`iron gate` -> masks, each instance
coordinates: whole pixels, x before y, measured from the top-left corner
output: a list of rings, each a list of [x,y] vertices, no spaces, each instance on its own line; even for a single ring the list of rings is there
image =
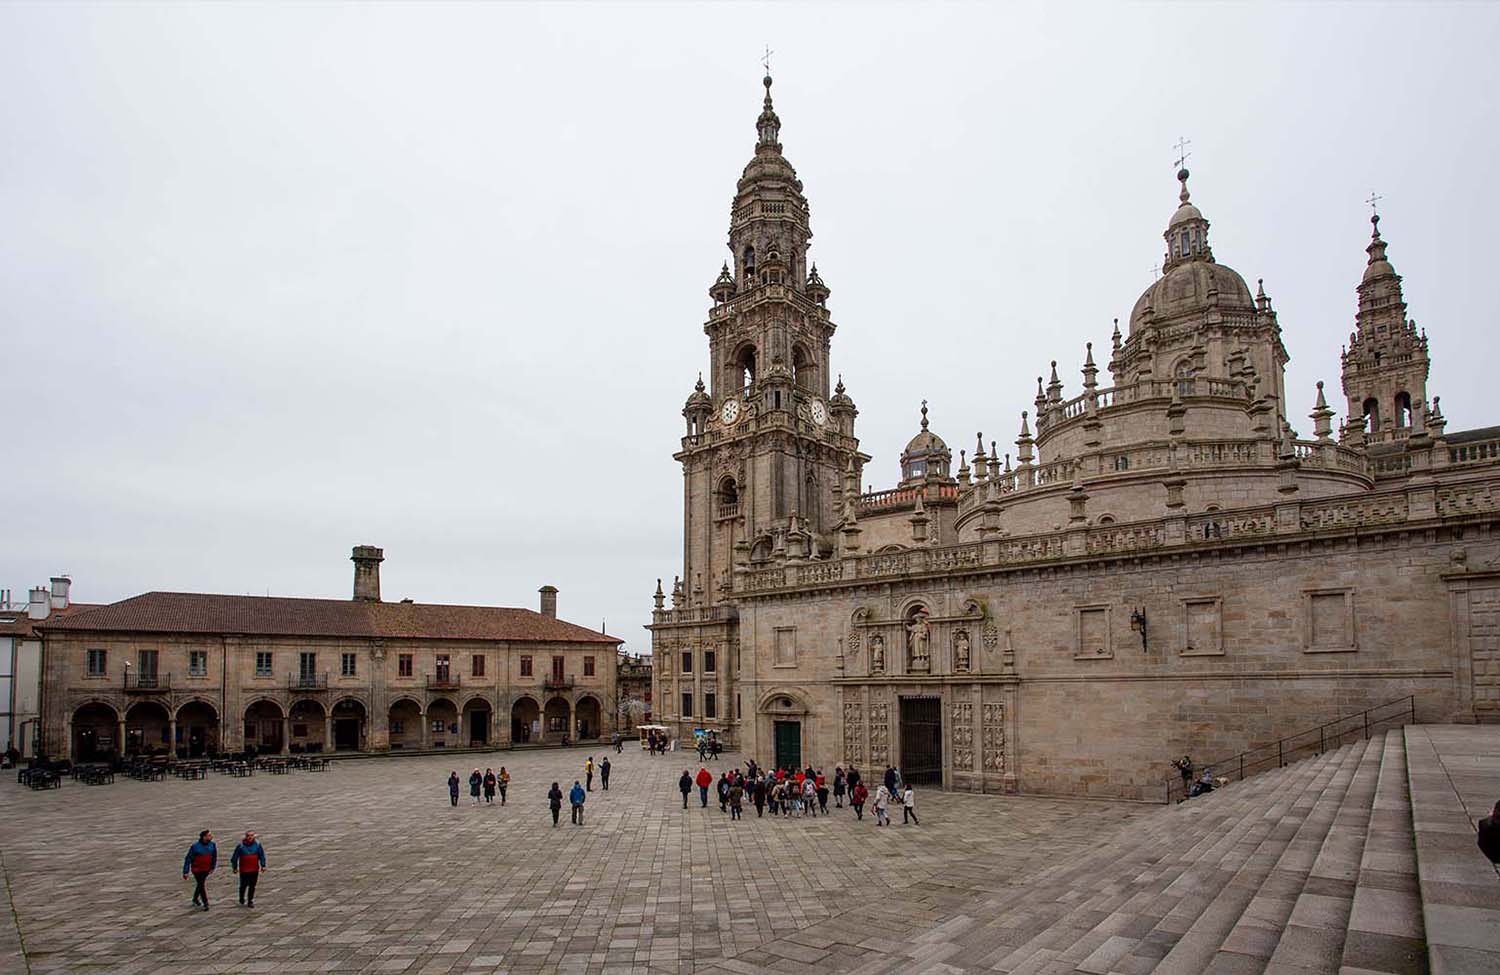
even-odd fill
[[[943,767],[942,748],[942,703],[939,697],[901,697],[900,702],[900,770],[904,779],[914,784],[942,784]]]

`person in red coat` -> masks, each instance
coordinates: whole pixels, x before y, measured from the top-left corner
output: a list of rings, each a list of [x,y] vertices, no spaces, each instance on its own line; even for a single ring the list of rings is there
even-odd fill
[[[700,792],[700,798],[702,807],[706,808],[708,801],[708,792],[714,780],[712,776],[705,767],[700,766],[700,771],[698,772],[695,780]]]

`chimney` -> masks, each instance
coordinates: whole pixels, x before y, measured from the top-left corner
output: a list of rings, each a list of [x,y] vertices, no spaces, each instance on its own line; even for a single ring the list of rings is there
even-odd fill
[[[59,611],[67,608],[70,601],[70,592],[71,580],[67,575],[50,578],[52,602],[54,608]]]
[[[383,549],[365,544],[353,547],[351,559],[355,564],[353,595],[355,601],[380,602],[380,564],[383,560]]]
[[[557,610],[557,587],[546,585],[539,589],[540,597],[540,614],[552,618],[556,618]]]
[[[31,588],[29,595],[28,618],[32,620],[44,620],[51,614],[50,591],[44,587]]]

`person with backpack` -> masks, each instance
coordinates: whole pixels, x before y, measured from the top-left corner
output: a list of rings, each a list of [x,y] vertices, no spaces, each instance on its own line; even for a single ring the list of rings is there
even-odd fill
[[[584,804],[586,800],[586,789],[576,780],[570,792],[571,820],[574,825],[582,825]]]
[[[258,875],[266,868],[266,857],[264,849],[257,839],[257,834],[253,831],[247,831],[242,841],[237,844],[231,855],[231,871],[239,876],[239,904],[253,909]]]
[[[731,821],[741,820],[744,795],[744,787],[740,780],[736,779],[730,786],[728,792],[728,800],[730,809]]]
[[[554,828],[559,825],[560,811],[563,795],[556,780],[551,785],[547,795]]]
[[[209,911],[209,903],[205,883],[217,865],[217,851],[211,830],[204,830],[200,832],[198,840],[190,846],[183,863],[183,879],[187,880],[191,876],[195,881],[195,889],[193,897],[193,906],[201,906],[203,911]]]
[[[757,818],[762,818],[767,800],[767,796],[768,792],[764,776],[758,776],[754,781],[752,793],[753,800],[757,813]]]

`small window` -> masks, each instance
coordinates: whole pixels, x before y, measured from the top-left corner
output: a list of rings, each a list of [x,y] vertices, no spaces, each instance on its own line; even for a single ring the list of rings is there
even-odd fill
[[[474,654],[471,659],[471,676],[478,678],[484,677],[486,667],[485,656],[481,654]]]
[[[1180,256],[1187,256],[1189,252],[1189,231],[1183,230],[1180,236]]]
[[[690,651],[683,651],[681,656],[682,658],[682,665],[681,672],[684,674],[689,674],[693,672],[693,653]]]
[[[255,677],[265,678],[272,676],[273,658],[272,652],[266,651],[257,651],[255,655]]]
[[[342,677],[349,678],[357,676],[357,655],[352,652],[342,652],[340,659],[340,672]]]
[[[91,677],[102,677],[106,675],[107,665],[107,650],[101,649],[89,649],[87,653],[87,675]]]
[[[712,692],[706,692],[704,698],[704,717],[708,719],[713,719],[717,717],[716,693]]]
[[[442,719],[433,719],[431,722],[431,731],[438,734],[444,733],[447,727]]]
[[[693,713],[693,696],[691,692],[683,692],[681,696],[681,717],[690,717]]]
[[[735,699],[735,719],[741,719],[743,715],[742,712],[742,704],[741,695],[737,693]]]
[[[413,655],[408,653],[403,653],[398,655],[398,676],[403,677],[411,677],[413,674]]]
[[[1110,640],[1108,607],[1101,606],[1077,607],[1075,613],[1075,646],[1074,659],[1107,659],[1113,656]]]
[[[585,656],[583,662],[583,670],[584,676],[595,676],[595,656]]]
[[[716,652],[712,650],[704,650],[704,673],[716,673]]]
[[[190,676],[205,676],[207,672],[207,652],[199,650],[189,651],[189,657],[188,668]]]
[[[520,657],[520,676],[527,677],[533,676],[533,658],[529,655],[524,655]]]

